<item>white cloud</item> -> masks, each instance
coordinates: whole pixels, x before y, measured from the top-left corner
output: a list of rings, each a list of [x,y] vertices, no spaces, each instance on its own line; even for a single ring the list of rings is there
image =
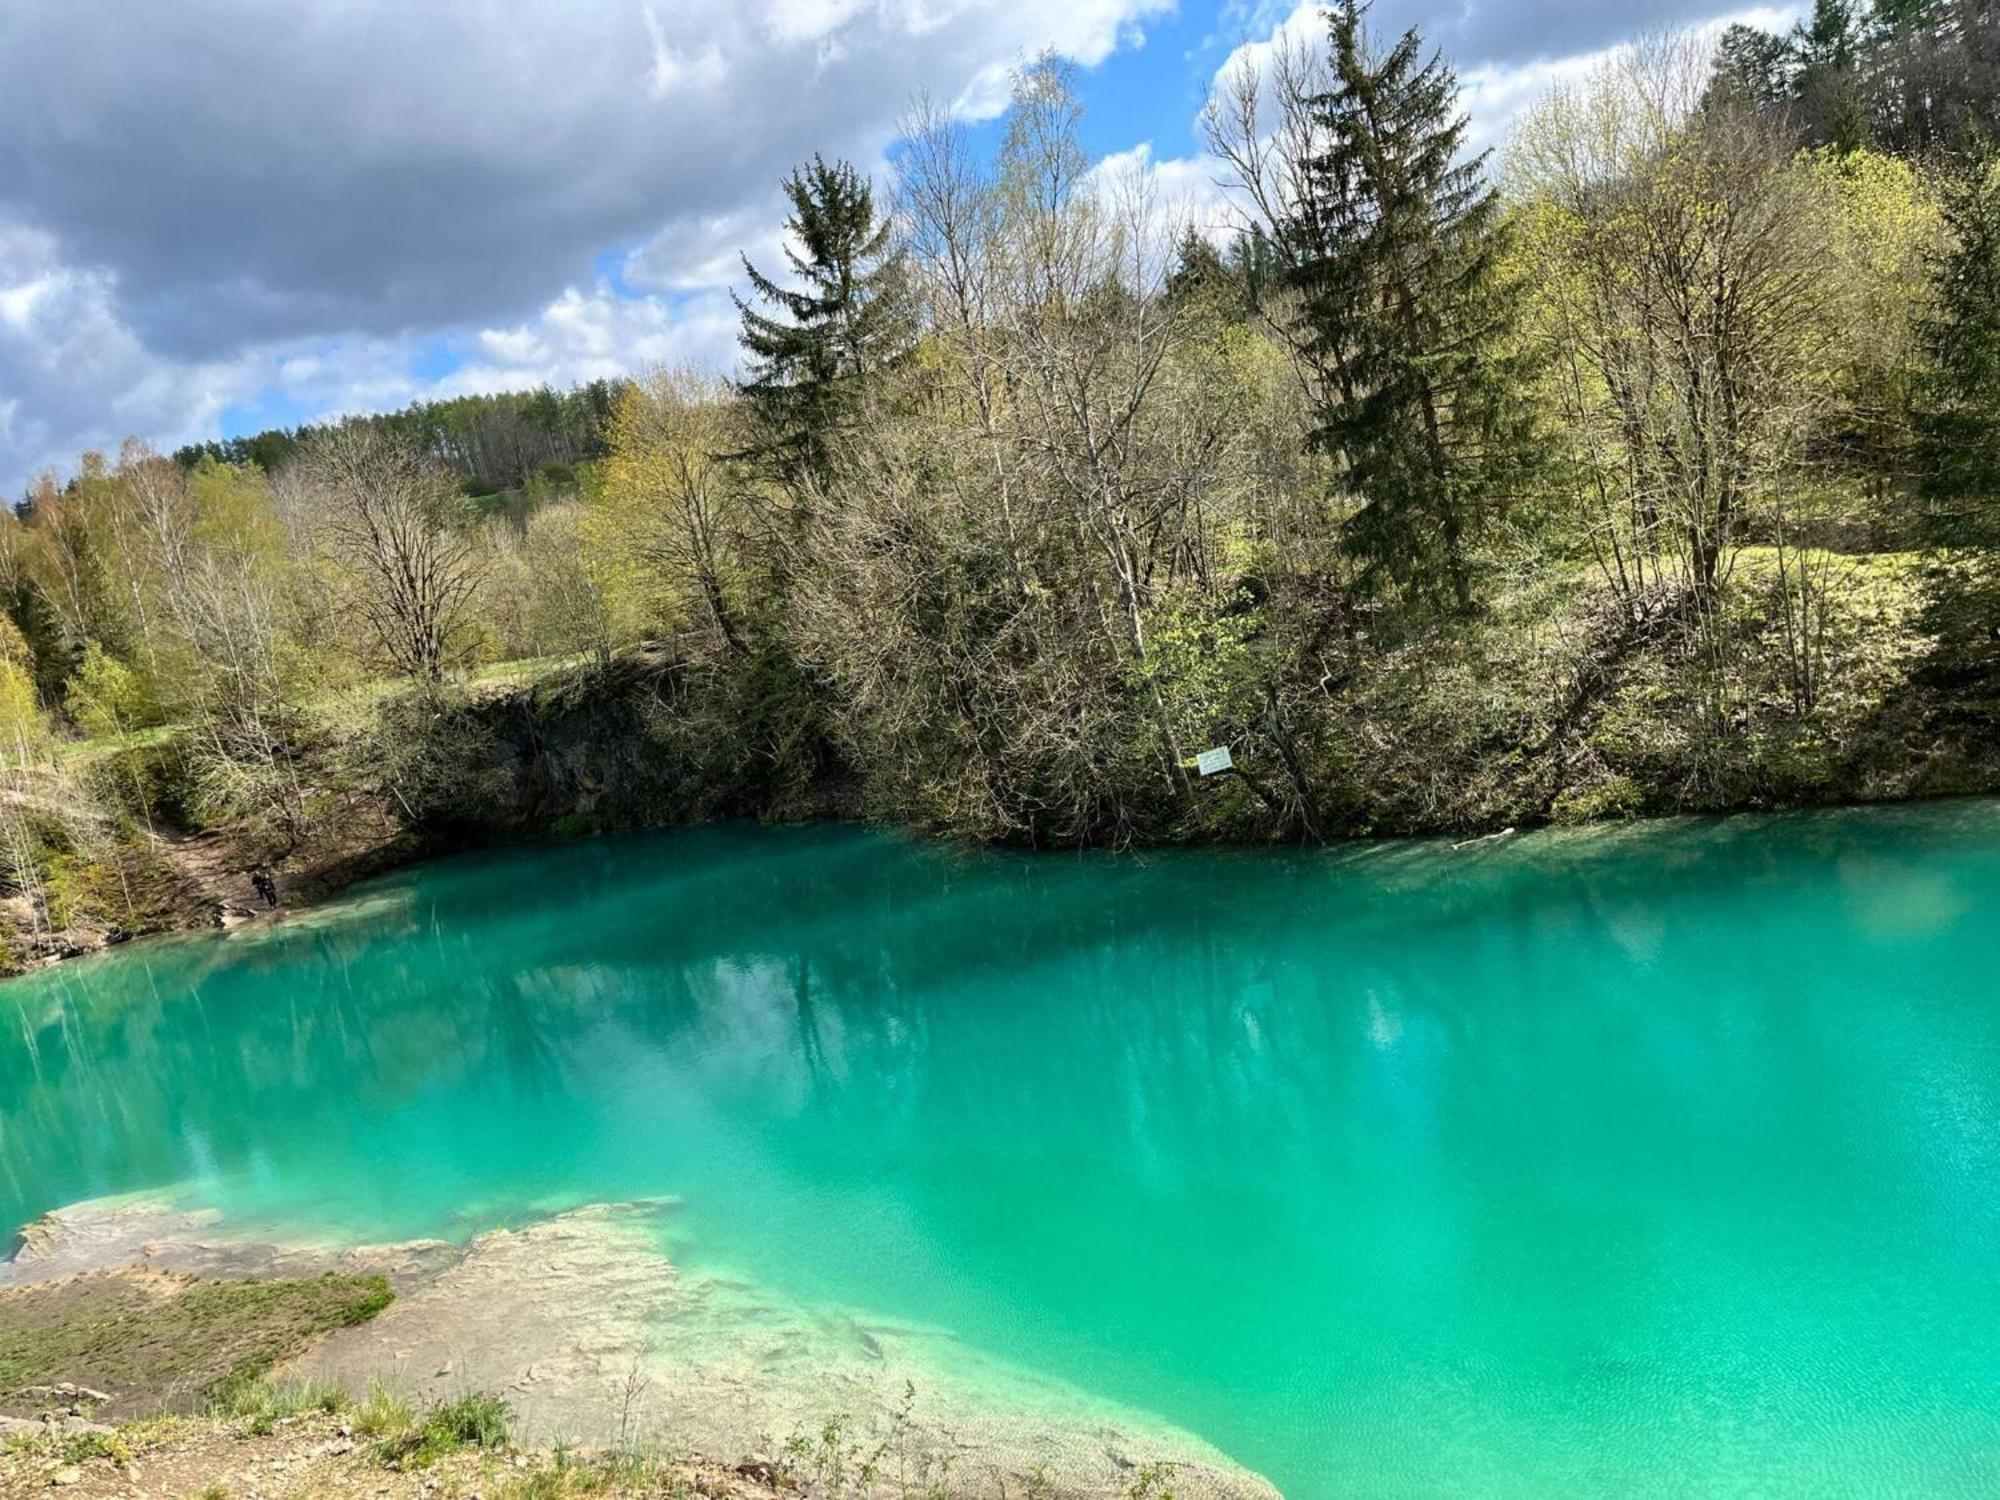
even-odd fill
[[[1473,152],[1502,145],[1520,114],[1556,85],[1579,81],[1632,46],[1632,32],[1643,18],[1637,9],[1609,45],[1566,52],[1511,51],[1504,59],[1480,60],[1477,52],[1456,54],[1462,108],[1469,118],[1467,145]],[[1216,72],[1211,89],[1220,89],[1245,65],[1266,74],[1280,46],[1309,51],[1326,46],[1326,23],[1321,0],[1302,0],[1280,16],[1267,0],[1248,11],[1264,21],[1258,34],[1234,47]],[[1370,14],[1369,23],[1379,45],[1399,33],[1402,27],[1422,20],[1425,38],[1454,55],[1449,39],[1455,32],[1477,37],[1489,29],[1495,6],[1471,0],[1433,18],[1418,14],[1424,7],[1406,0]],[[1757,5],[1724,10],[1702,0],[1671,0],[1697,35],[1714,39],[1730,24],[1743,24],[1774,32],[1784,32],[1803,12],[1803,0],[1781,5]],[[1652,9],[1659,10],[1664,0],[1654,0]]]
[[[1043,46],[1088,66],[1141,39],[1137,27],[1174,0],[779,0],[569,0],[561,6],[469,0],[291,0],[192,0],[121,8],[117,26],[103,24],[106,0],[9,0],[0,9],[0,55],[8,59],[8,100],[0,121],[0,212],[57,235],[73,259],[112,270],[132,328],[180,358],[322,334],[387,334],[523,315],[562,286],[592,276],[598,256],[641,244],[667,224],[724,218],[769,195],[785,171],[816,150],[867,162],[880,155],[909,96],[921,87],[988,113],[1000,104],[990,84]]]
[[[623,275],[632,285],[650,290],[681,291],[727,286],[739,280],[742,255],[761,268],[780,265],[786,207],[778,193],[772,190],[729,212],[672,219],[624,261]]]
[[[1218,87],[1246,66],[1263,73],[1268,71],[1274,55],[1281,46],[1302,50],[1324,45],[1326,33],[1323,5],[1317,0],[1302,0],[1288,12],[1272,21],[1269,8],[1263,10],[1266,25],[1231,51],[1217,70],[1214,82]]]
[[[1157,222],[1177,233],[1186,226],[1219,243],[1225,242],[1239,221],[1231,206],[1228,192],[1221,182],[1222,164],[1207,156],[1157,159],[1150,142],[1102,158],[1091,170],[1091,179],[1099,191],[1113,198],[1137,192],[1148,197]]]
[[[648,91],[653,99],[661,100],[682,89],[714,90],[728,78],[729,68],[718,46],[712,42],[696,47],[679,48],[669,41],[656,8],[650,4],[643,4],[642,13],[652,50],[652,62],[648,80]]]
[[[588,290],[568,288],[530,317],[513,324],[481,329],[452,340],[460,361],[448,374],[433,377],[417,373],[430,347],[418,338],[326,341],[311,350],[270,358],[268,388],[296,407],[308,421],[393,409],[414,401],[553,385],[559,387],[639,373],[656,366],[689,366],[713,373],[734,373],[738,315],[725,290],[711,290],[689,296],[625,296],[601,282]]]
[[[1502,147],[1520,116],[1553,88],[1581,82],[1631,49],[1629,40],[1602,49],[1510,65],[1474,67],[1460,73],[1464,106],[1471,120],[1467,143],[1475,150]],[[1713,17],[1688,29],[1695,35],[1711,42],[1730,24],[1743,24],[1774,32],[1786,30],[1801,12],[1798,7],[1755,6]]]
[[[849,21],[861,7],[862,0],[772,0],[767,9],[767,22],[771,35],[780,42],[819,41]]]
[[[622,297],[601,283],[587,293],[570,287],[532,319],[509,328],[482,330],[467,361],[433,387],[435,395],[528,388],[547,382],[561,386],[631,374],[656,366],[691,366],[715,373],[734,370],[738,321],[735,306],[724,292],[710,291],[690,298]]]
[[[224,407],[248,394],[259,381],[259,362],[251,357],[183,364],[158,357],[118,318],[115,279],[108,271],[65,265],[52,236],[38,230],[0,224],[0,391],[8,393],[0,402],[0,481],[17,493],[34,472],[71,465],[82,450],[114,451],[126,437],[137,433],[169,447],[209,431]]]
[[[303,351],[273,355],[273,373],[265,388],[302,412],[307,419],[386,410],[406,404],[423,394],[426,383],[415,372],[418,350],[416,341],[404,339],[338,339],[318,341]]]

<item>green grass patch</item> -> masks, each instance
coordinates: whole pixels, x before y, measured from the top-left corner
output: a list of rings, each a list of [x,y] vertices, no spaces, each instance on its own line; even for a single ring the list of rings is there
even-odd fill
[[[44,1433],[17,1435],[0,1443],[0,1454],[11,1455],[20,1454],[58,1465],[79,1465],[98,1459],[122,1467],[151,1452],[174,1445],[186,1437],[191,1429],[187,1417],[170,1416],[126,1423],[108,1433]]]
[[[425,1469],[449,1454],[467,1449],[491,1450],[504,1446],[508,1439],[508,1411],[504,1401],[491,1395],[473,1394],[432,1409],[403,1429],[384,1438],[376,1447],[376,1457],[386,1466],[402,1469]]]
[[[270,1368],[332,1330],[368,1321],[390,1303],[394,1293],[381,1276],[328,1275],[315,1278],[234,1281],[109,1273],[0,1292],[0,1409],[12,1391],[66,1380],[113,1394],[108,1416],[134,1416],[161,1410],[197,1410],[249,1399],[254,1383]]]
[[[213,1395],[215,1413],[240,1423],[243,1435],[258,1436],[271,1432],[278,1422],[311,1413],[331,1414],[346,1410],[350,1404],[345,1392],[336,1387],[307,1382],[273,1382],[261,1377],[237,1376],[225,1382]]]
[[[131,750],[155,748],[170,743],[180,731],[180,726],[173,724],[160,724],[117,733],[108,733],[55,743],[53,752],[57,760],[72,768],[81,768]]]

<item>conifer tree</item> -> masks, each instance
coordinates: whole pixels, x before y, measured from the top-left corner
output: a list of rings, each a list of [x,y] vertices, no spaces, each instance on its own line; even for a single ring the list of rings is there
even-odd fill
[[[2000,158],[1990,148],[1978,154],[1950,183],[1944,205],[1948,239],[1933,268],[1934,307],[1922,330],[1930,367],[1923,384],[1919,422],[1924,530],[1938,557],[1931,571],[1926,624],[1936,641],[1935,670],[1956,686],[2000,694]]]
[[[1793,54],[1786,38],[1738,22],[1725,28],[1717,44],[1713,73],[1708,90],[1709,100],[1766,113],[1779,111],[1789,103]]]
[[[1341,462],[1346,488],[1362,503],[1345,527],[1345,541],[1373,574],[1387,576],[1414,598],[1444,601],[1464,611],[1473,601],[1473,546],[1483,525],[1517,490],[1531,463],[1526,370],[1510,343],[1516,301],[1498,263],[1504,239],[1497,193],[1484,179],[1484,157],[1462,159],[1466,120],[1457,112],[1455,76],[1438,55],[1423,62],[1414,29],[1379,59],[1371,53],[1358,0],[1345,0],[1330,12],[1333,87],[1310,100],[1324,147],[1305,167],[1305,196],[1286,232],[1294,239],[1290,258],[1313,360],[1328,376],[1312,441]]]
[[[1796,67],[1791,87],[1802,109],[1810,141],[1852,152],[1867,143],[1871,128],[1860,95],[1858,68],[1863,37],[1861,20],[1853,0],[1816,0],[1809,18],[1796,24],[1790,38],[1790,51]]]
[[[827,162],[818,155],[787,178],[783,189],[793,208],[785,226],[793,243],[785,251],[797,288],[782,285],[743,258],[744,269],[757,299],[769,312],[737,299],[742,322],[740,341],[750,360],[748,380],[742,385],[764,432],[764,446],[788,478],[825,475],[832,434],[853,414],[869,377],[902,356],[910,344],[910,323],[901,254],[892,245],[892,222],[876,212],[870,185],[847,161]]]
[[[1177,305],[1193,303],[1206,299],[1219,302],[1230,297],[1233,290],[1231,273],[1222,256],[1208,239],[1191,226],[1185,229],[1175,251],[1175,266],[1167,277],[1165,294],[1169,303]]]

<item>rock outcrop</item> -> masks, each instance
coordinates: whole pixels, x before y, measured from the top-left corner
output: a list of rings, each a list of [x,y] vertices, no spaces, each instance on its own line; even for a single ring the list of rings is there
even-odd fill
[[[801,1303],[744,1280],[675,1265],[662,1248],[674,1206],[666,1201],[592,1206],[480,1235],[461,1248],[435,1241],[356,1247],[276,1243],[234,1233],[214,1215],[151,1197],[78,1204],[31,1225],[4,1277],[18,1282],[129,1263],[206,1275],[295,1276],[328,1270],[385,1274],[399,1290],[396,1302],[369,1323],[340,1330],[277,1373],[341,1386],[362,1397],[377,1380],[417,1402],[439,1402],[477,1390],[504,1396],[523,1441],[666,1445],[731,1464],[780,1453],[793,1441],[874,1455],[913,1482],[948,1479],[954,1495],[1125,1496],[1159,1482],[1186,1500],[1276,1500],[1272,1486],[1188,1432],[972,1350],[946,1332]]]

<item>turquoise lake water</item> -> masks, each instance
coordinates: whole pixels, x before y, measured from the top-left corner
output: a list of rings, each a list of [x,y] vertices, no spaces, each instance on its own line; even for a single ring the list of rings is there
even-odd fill
[[[417,868],[262,932],[146,944],[0,986],[0,1216],[12,1223],[82,1197],[180,1183],[239,1218],[372,1238],[469,1233],[543,1209],[633,1195],[682,1194],[674,1254],[753,1275],[788,1294],[951,1327],[974,1346],[1189,1427],[1296,1496],[1993,1496],[2000,1478],[2000,804],[1974,803],[1534,835],[1468,847],[1394,843],[1345,851],[1036,856],[943,849],[868,830],[731,827],[480,855]]]

